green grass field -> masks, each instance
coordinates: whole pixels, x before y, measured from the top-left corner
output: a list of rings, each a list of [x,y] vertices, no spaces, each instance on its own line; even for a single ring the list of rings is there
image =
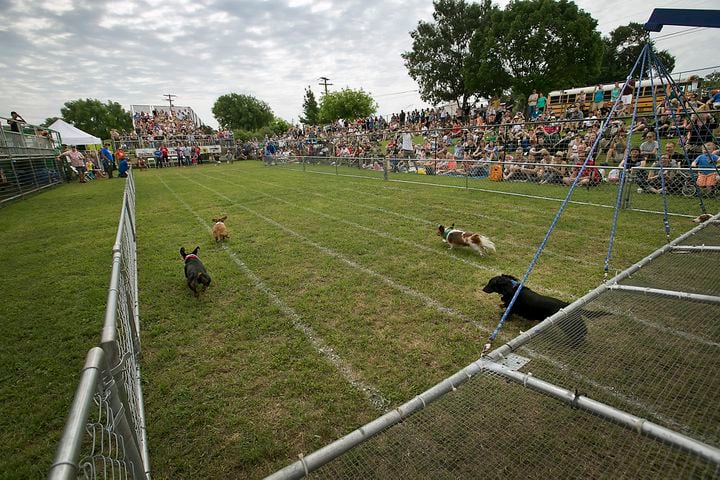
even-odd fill
[[[488,279],[501,271],[522,276],[560,204],[556,201],[437,186],[333,175],[335,167],[317,167],[324,175],[246,162],[227,165],[136,172],[137,216],[143,378],[153,478],[260,478],[377,417],[383,408],[400,404],[478,358],[489,333],[499,318],[499,299],[480,291]],[[1,276],[3,340],[0,357],[3,367],[0,466],[3,478],[42,478],[51,462],[88,348],[98,345],[123,187],[120,180],[65,185],[0,209],[0,239],[5,248],[5,274]],[[560,221],[528,283],[534,289],[572,301],[603,280],[603,265],[613,210],[572,203]],[[622,210],[610,273],[628,266],[664,243],[661,215]],[[484,233],[497,243],[498,253],[482,258],[470,251],[449,250],[436,234],[434,225],[454,223],[460,228]],[[185,285],[179,247],[196,247],[214,282],[198,300]],[[231,238],[224,247],[215,245],[208,230],[213,216],[227,214]],[[600,203],[613,198],[611,189],[579,190],[575,200]],[[504,327],[496,346],[531,326],[516,318]],[[497,184],[492,187],[513,193],[530,193],[535,184]],[[673,238],[694,225],[686,217],[672,217]],[[465,180],[436,176],[420,180],[463,187]],[[691,200],[676,198],[684,214],[694,214],[698,206]],[[346,169],[348,174],[374,176],[371,172]],[[553,186],[557,199],[567,190]],[[393,176],[413,182],[420,176]]]

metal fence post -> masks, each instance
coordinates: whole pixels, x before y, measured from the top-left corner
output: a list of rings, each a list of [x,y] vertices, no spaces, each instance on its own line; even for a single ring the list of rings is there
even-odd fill
[[[384,179],[386,182],[388,179],[388,175],[389,159],[387,158],[385,158],[383,163]]]

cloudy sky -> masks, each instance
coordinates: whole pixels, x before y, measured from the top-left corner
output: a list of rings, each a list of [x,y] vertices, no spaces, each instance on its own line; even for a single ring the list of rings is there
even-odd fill
[[[399,54],[411,48],[410,32],[420,20],[432,19],[432,0],[0,0],[0,115],[8,117],[11,110],[16,110],[33,124],[57,114],[65,101],[83,97],[118,101],[128,109],[130,104],[163,104],[163,93],[177,94],[176,105],[191,105],[207,125],[218,126],[210,111],[217,96],[232,92],[249,94],[267,102],[277,115],[289,121],[298,121],[305,87],[310,86],[319,98],[321,76],[329,77],[333,89],[347,87],[369,91],[378,102],[381,115],[422,106],[415,83],[408,75]],[[720,64],[717,48],[720,43],[720,30],[665,27],[657,36],[657,47],[670,50],[678,59],[675,72]],[[603,34],[631,21],[645,22],[654,7],[718,8],[719,0],[577,0],[578,5],[596,18]],[[510,0],[499,0],[502,7]]]

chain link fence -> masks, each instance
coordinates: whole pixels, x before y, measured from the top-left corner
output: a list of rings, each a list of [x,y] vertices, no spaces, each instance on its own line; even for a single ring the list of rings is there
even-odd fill
[[[140,327],[138,297],[135,222],[135,187],[131,170],[126,183],[117,235],[113,250],[113,263],[104,324],[101,334],[101,345],[89,351],[56,455],[48,476],[49,479],[94,478],[150,479],[150,470],[139,362],[140,348]]]
[[[555,156],[550,164],[543,161],[495,161],[419,159],[411,158],[309,156],[279,156],[273,159],[273,165],[309,173],[380,179],[396,182],[418,183],[449,188],[462,188],[492,193],[543,199],[562,202],[580,166],[566,162]],[[720,196],[716,189],[699,188],[698,183],[698,169],[690,167],[662,167],[631,167],[625,175],[620,203],[621,208],[663,214],[665,201],[670,215],[695,216],[701,213],[720,211]],[[618,166],[594,165],[584,171],[579,183],[585,193],[575,197],[570,203],[591,205],[615,209],[621,177]]]
[[[418,478],[439,479],[462,478],[717,478],[720,474],[720,410],[716,394],[720,389],[720,276],[720,214],[678,238],[551,317],[412,400],[267,478],[276,479],[300,478],[312,474],[313,478]]]

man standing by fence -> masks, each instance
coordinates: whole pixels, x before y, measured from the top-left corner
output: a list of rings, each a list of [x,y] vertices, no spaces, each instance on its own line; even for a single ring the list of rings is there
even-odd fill
[[[115,169],[115,161],[113,155],[105,144],[100,151],[102,159],[102,163],[103,167],[109,179],[113,178],[113,172]]]
[[[266,166],[270,166],[272,165],[273,157],[276,153],[276,149],[274,145],[271,141],[267,141],[267,142],[264,148],[264,162]]]
[[[86,168],[84,160],[84,155],[78,151],[76,146],[72,146],[57,157],[59,158],[64,156],[69,159],[71,166],[77,171],[80,183],[86,183],[85,174]]]

